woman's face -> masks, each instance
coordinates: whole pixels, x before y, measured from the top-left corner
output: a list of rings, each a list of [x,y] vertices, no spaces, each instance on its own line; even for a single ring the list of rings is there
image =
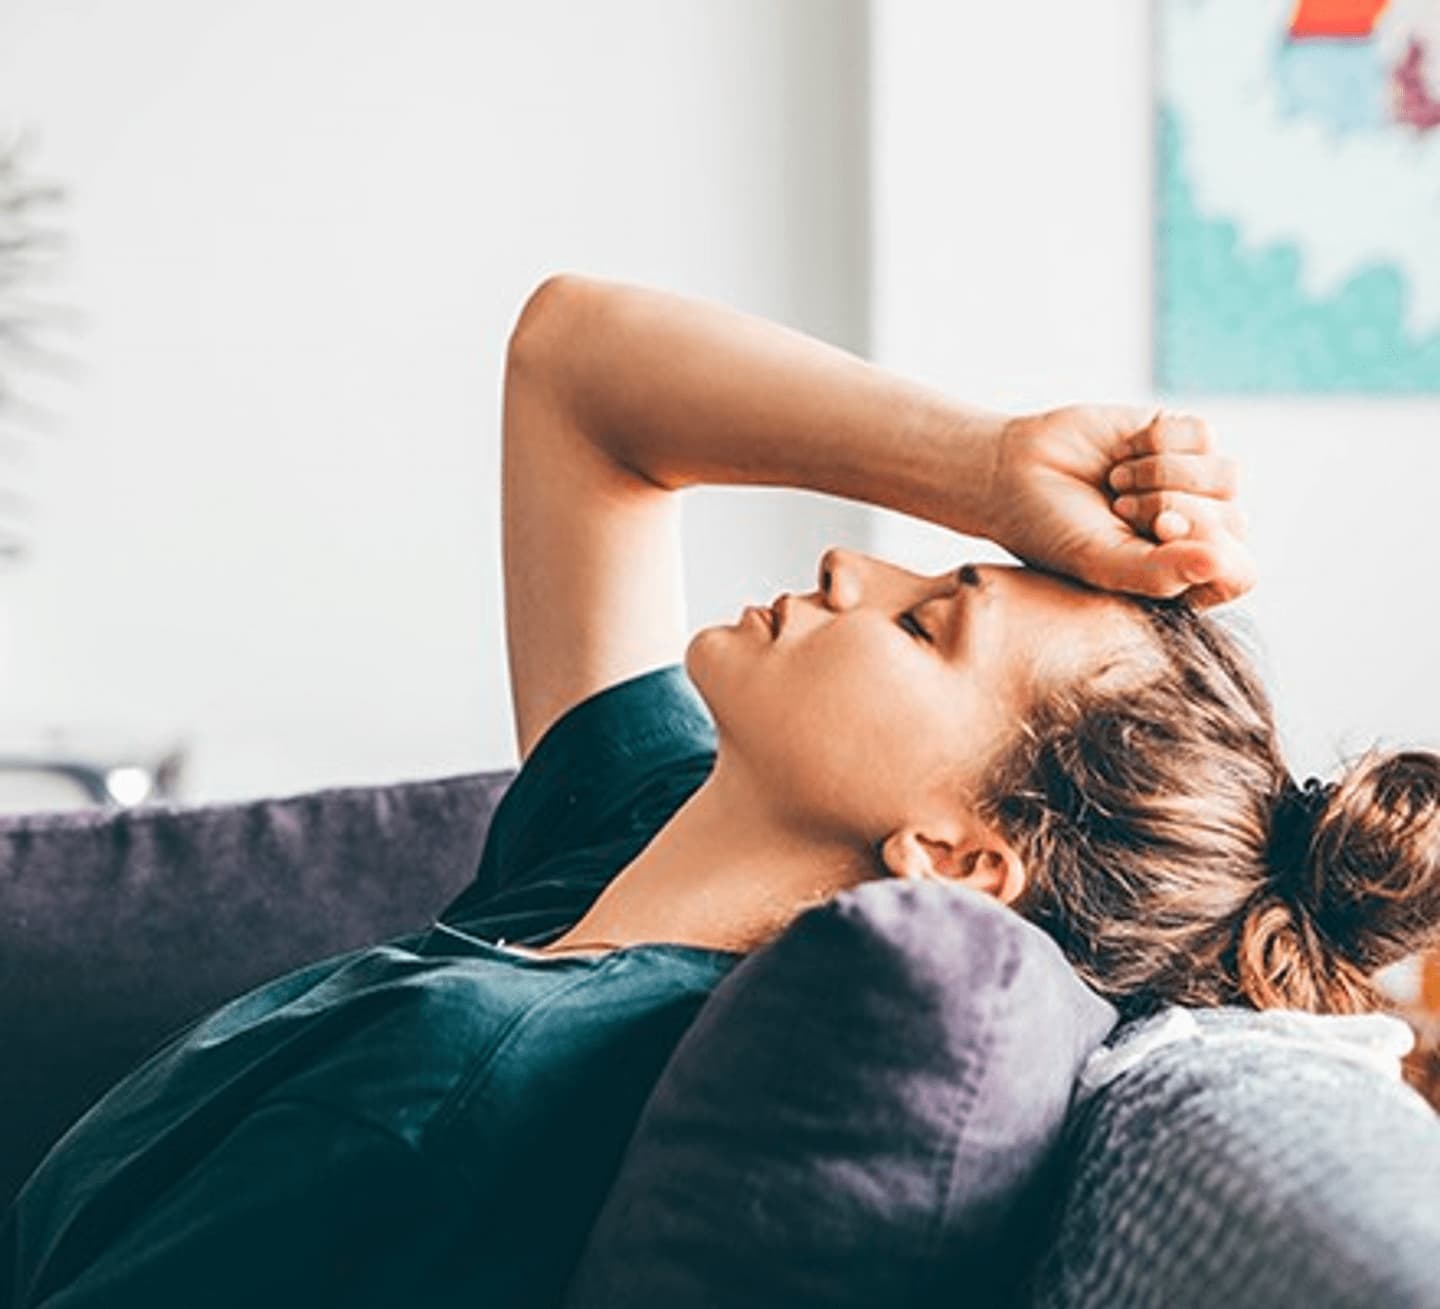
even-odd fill
[[[1027,567],[980,564],[929,577],[855,551],[832,547],[820,557],[818,590],[779,598],[780,630],[773,635],[764,609],[749,610],[736,623],[700,629],[686,650],[686,670],[715,717],[722,759],[728,751],[779,815],[817,837],[879,839],[897,827],[964,800],[994,755],[1006,748],[1045,690],[1069,684],[1076,678],[1133,677],[1157,655],[1134,601]]]

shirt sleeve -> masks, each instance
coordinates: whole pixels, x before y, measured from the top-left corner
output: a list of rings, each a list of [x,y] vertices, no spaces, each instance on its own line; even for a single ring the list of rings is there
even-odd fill
[[[573,921],[615,872],[633,857],[710,773],[715,760],[716,734],[712,716],[680,664],[670,664],[609,686],[573,706],[547,729],[505,792],[492,817],[475,879],[439,916],[441,922],[474,928],[480,918],[495,930],[514,908],[512,940],[539,926],[532,911],[550,909],[556,922]]]
[[[384,1309],[399,1304],[490,1303],[483,1295],[484,1248],[473,1230],[474,1203],[462,1182],[430,1164],[411,1144],[368,1122],[304,1103],[280,1102],[258,1109],[233,1130],[220,1145],[139,1214],[90,1214],[82,1231],[73,1223],[18,1297],[17,1304],[102,1309],[133,1305],[251,1309],[257,1305],[344,1305],[348,1309]]]

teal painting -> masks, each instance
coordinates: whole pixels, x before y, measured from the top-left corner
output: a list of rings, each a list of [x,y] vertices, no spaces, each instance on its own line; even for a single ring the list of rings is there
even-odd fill
[[[1155,383],[1161,391],[1228,393],[1440,393],[1440,0],[1157,0],[1157,61],[1155,300]]]

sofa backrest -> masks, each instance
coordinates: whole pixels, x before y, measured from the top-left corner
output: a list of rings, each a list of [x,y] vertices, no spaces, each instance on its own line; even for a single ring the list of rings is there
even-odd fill
[[[492,813],[515,770],[494,771],[386,785],[328,789],[289,797],[220,804],[0,815],[0,1156],[0,1209],[4,1208],[53,1142],[100,1095],[176,1030],[261,982],[318,959],[426,926],[475,874]]]
[[[107,1088],[178,1028],[270,977],[335,953],[423,927],[474,876],[492,813],[515,772],[500,771],[220,805],[0,815],[0,1196],[3,1207],[52,1143]],[[1034,1290],[1036,1309],[1082,1309],[1124,1303],[1187,1305],[1303,1303],[1313,1309],[1366,1309],[1380,1303],[1440,1309],[1440,1119],[1405,1085],[1316,1052],[1242,1038],[1166,1046],[1076,1107],[1067,1122],[1057,1231]],[[1246,1025],[1243,1016],[1199,1012],[1196,1017],[1212,1038]]]
[[[1301,1029],[1284,1035],[1268,1020],[1283,1015],[1227,1008],[1190,1011],[1196,1034],[1150,1051],[1135,1067],[1072,1107],[1062,1148],[1068,1175],[1060,1222],[1034,1288],[1033,1309],[1100,1309],[1127,1304],[1165,1305],[1169,1309],[1295,1305],[1313,1309],[1440,1309],[1440,1117],[1414,1088],[1345,1053],[1341,1043],[1315,1041]],[[1145,1040],[1142,1023],[1125,1027],[1125,1040]]]

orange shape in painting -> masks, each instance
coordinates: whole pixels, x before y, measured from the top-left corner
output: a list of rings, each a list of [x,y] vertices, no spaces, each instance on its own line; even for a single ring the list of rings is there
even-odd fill
[[[1292,39],[1329,38],[1367,38],[1372,35],[1374,26],[1389,0],[1298,0],[1291,22],[1289,34]]]

